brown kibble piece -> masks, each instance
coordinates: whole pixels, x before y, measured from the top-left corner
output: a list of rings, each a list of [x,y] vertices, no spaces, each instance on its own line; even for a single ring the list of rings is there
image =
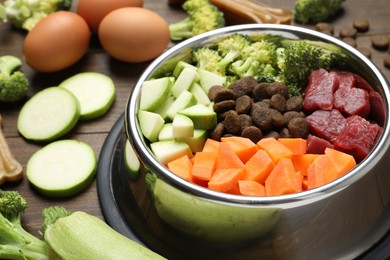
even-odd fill
[[[343,41],[344,42],[351,46],[355,48],[357,47],[357,42],[355,38],[350,37],[346,37],[342,39]]]
[[[288,129],[288,128],[285,127],[283,128],[279,131],[279,138],[291,138],[291,135]]]
[[[388,49],[389,45],[389,38],[385,36],[374,36],[371,38],[372,42],[372,46],[376,49],[380,50],[384,50]]]
[[[239,118],[238,113],[233,110],[231,110],[226,113],[226,114],[224,122],[225,132],[232,134],[237,134],[241,131],[241,127]]]
[[[361,32],[365,32],[369,30],[369,21],[366,19],[355,19],[353,22],[353,26],[357,31]]]
[[[250,126],[252,126],[252,120],[251,116],[250,116],[247,114],[241,114],[239,115],[239,119],[241,130],[242,130],[247,127]]]
[[[384,58],[384,65],[385,67],[390,69],[390,54],[387,54]]]
[[[320,22],[316,24],[316,27],[315,25],[317,31],[331,35],[333,35],[334,31],[334,28],[332,24],[324,22]]]
[[[235,107],[235,100],[225,100],[214,104],[213,107],[214,111],[218,113],[219,113],[234,109]]]
[[[248,126],[242,130],[241,136],[247,138],[249,138],[252,142],[257,143],[262,137],[262,133],[260,129],[254,126]]]
[[[224,89],[224,87],[220,85],[215,85],[213,86],[209,89],[209,90],[207,94],[208,94],[209,99],[213,102],[214,102],[215,96],[221,89]]]
[[[272,125],[276,127],[282,127],[286,125],[286,120],[284,116],[278,110],[274,109],[270,109],[269,111],[271,112],[272,118]]]
[[[368,58],[371,58],[372,54],[371,49],[364,47],[357,47],[357,51],[358,49],[362,54]]]
[[[253,106],[252,109],[251,113],[252,119],[253,124],[259,127],[261,131],[262,130],[266,130],[270,128],[272,124],[272,117],[271,113],[268,108],[267,108],[260,106]]]
[[[280,138],[280,136],[278,132],[276,131],[271,131],[267,132],[264,136],[263,134],[263,138],[271,138],[271,137],[276,139]]]
[[[247,76],[230,84],[228,88],[234,91],[235,95],[238,97],[244,95],[251,95],[252,92],[254,88],[257,84],[257,82],[253,77]]]
[[[16,160],[10,150],[7,142],[3,134],[2,129],[2,118],[0,114],[0,187],[3,183],[8,182],[13,182],[21,180],[23,176],[23,168],[20,163]]]
[[[357,30],[355,28],[345,27],[340,29],[339,34],[340,38],[350,37],[355,38],[356,38],[357,34]]]
[[[268,87],[271,85],[268,83],[263,82],[256,85],[255,86],[253,90],[252,96],[255,102],[260,101],[264,99],[268,99],[269,98],[268,93]]]
[[[286,120],[286,124],[288,124],[290,120],[292,120],[294,118],[304,118],[304,114],[303,116],[300,112],[294,111],[288,111],[283,114],[283,116],[284,116]]]
[[[270,99],[270,108],[274,108],[275,109],[281,113],[284,113],[286,110],[286,101],[285,97],[284,97],[280,94],[274,94]]]
[[[242,96],[237,98],[236,100],[235,111],[239,114],[246,114],[250,112],[252,105],[252,100],[248,95],[244,95]]]
[[[289,96],[287,86],[279,82],[273,82],[275,83],[271,83],[267,90],[268,92],[269,97],[271,97],[275,94],[279,94],[283,96],[286,99],[288,99]]]
[[[211,137],[213,140],[220,141],[222,136],[223,136],[225,130],[224,125],[223,123],[218,123],[216,127],[215,127],[211,133]]]
[[[294,118],[290,120],[287,126],[290,133],[293,138],[305,138],[308,136],[309,132],[309,125],[305,119],[306,118]]]
[[[303,107],[303,98],[300,96],[291,96],[286,102],[286,111],[301,111]]]
[[[218,89],[213,95],[213,99],[210,99],[211,101],[216,103],[219,102],[227,100],[234,100],[236,99],[236,95],[235,94],[231,89],[223,88],[222,89]]]

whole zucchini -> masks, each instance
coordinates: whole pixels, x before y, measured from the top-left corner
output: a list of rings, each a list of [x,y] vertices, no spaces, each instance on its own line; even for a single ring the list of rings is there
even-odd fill
[[[119,259],[165,259],[165,258],[117,232],[103,221],[96,217],[84,212],[78,211],[64,217],[55,215],[58,210],[51,210],[48,208],[44,210],[43,214],[47,227],[44,226],[44,239],[58,258],[69,260],[75,259],[79,260]],[[47,219],[51,220],[53,224],[47,224]]]

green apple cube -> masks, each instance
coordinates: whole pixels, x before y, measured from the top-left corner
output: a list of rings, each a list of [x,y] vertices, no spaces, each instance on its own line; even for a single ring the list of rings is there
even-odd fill
[[[194,133],[193,137],[189,137],[177,138],[178,141],[181,141],[186,143],[190,146],[192,153],[194,153],[202,151],[206,140],[207,138],[207,130],[199,129],[194,129]]]
[[[226,81],[226,77],[222,76],[212,72],[202,69],[198,69],[199,81],[201,86],[207,94],[209,91],[209,90],[212,86],[219,85],[223,86],[223,85]]]
[[[205,105],[207,105],[211,102],[207,94],[201,86],[196,82],[191,86],[190,91],[194,96],[197,101],[197,103]]]
[[[165,122],[163,118],[159,114],[147,111],[140,110],[138,113],[138,118],[142,134],[151,142],[155,142],[158,141],[158,137],[161,130]]]
[[[217,114],[211,109],[204,105],[200,104],[196,104],[196,105],[191,106],[179,111],[178,113],[184,115],[188,117],[193,121],[195,128],[208,130],[209,129],[214,129],[217,123]]]
[[[195,98],[191,92],[185,90],[181,93],[169,108],[167,111],[167,114],[170,120],[173,120],[174,116],[178,113],[177,112],[186,108],[194,105],[197,103]]]
[[[172,123],[165,123],[160,132],[158,137],[159,141],[173,140],[174,138],[173,136]]]
[[[166,100],[171,89],[172,81],[169,77],[164,77],[162,78],[149,80],[143,82],[141,90],[140,103],[140,110],[151,111],[156,109]]]
[[[184,61],[179,61],[176,65],[173,71],[173,75],[176,79],[178,77],[183,70],[185,68],[189,68],[195,70],[193,71],[197,71],[197,67],[191,64]]]
[[[169,118],[167,112],[168,110],[174,102],[175,100],[176,99],[172,96],[168,96],[157,109],[156,108],[153,112],[160,114],[164,120],[168,120]]]
[[[172,125],[173,138],[188,137],[193,137],[194,133],[194,125],[191,119],[188,117],[184,115],[180,114],[176,114],[173,120]]]
[[[184,91],[188,91],[193,83],[194,82],[198,79],[198,75],[196,70],[189,68],[184,68],[177,78],[173,85],[171,89],[171,92],[174,97],[178,98],[180,94]]]
[[[190,158],[192,157],[192,153],[190,147],[187,143],[174,140],[170,140],[168,141],[160,141],[151,143],[151,149],[154,154],[159,161],[164,165],[165,165],[171,161],[185,155],[189,156]]]

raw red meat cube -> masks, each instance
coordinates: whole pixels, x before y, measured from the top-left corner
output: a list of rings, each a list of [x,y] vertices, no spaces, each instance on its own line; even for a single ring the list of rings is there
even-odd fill
[[[345,124],[346,120],[340,112],[336,109],[332,109],[331,111],[322,110],[318,110],[314,112],[310,115],[305,118],[308,123],[310,128],[311,133],[328,141],[332,143],[336,140],[337,136],[343,131]]]

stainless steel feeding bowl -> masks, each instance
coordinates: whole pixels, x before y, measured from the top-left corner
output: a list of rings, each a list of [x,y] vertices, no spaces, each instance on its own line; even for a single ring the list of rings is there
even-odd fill
[[[254,24],[227,27],[203,34],[180,43],[170,49],[153,61],[141,76],[129,98],[125,115],[126,134],[146,168],[158,176],[154,196],[150,196],[148,189],[143,189],[143,195],[134,187],[145,186],[144,178],[140,176],[139,180],[131,186],[136,197],[143,198],[137,202],[141,208],[149,204],[156,212],[154,223],[160,226],[152,232],[161,233],[166,243],[177,243],[177,254],[187,257],[215,258],[222,256],[229,258],[252,259],[331,259],[342,258],[351,259],[359,256],[373,245],[390,229],[390,183],[389,168],[390,164],[389,149],[390,144],[388,119],[390,94],[388,82],[374,64],[355,49],[335,38],[307,29],[286,25]],[[349,58],[349,71],[359,74],[381,95],[384,101],[385,121],[381,137],[369,155],[350,172],[329,184],[310,190],[294,194],[269,197],[249,197],[219,193],[188,182],[172,173],[157,160],[151,151],[148,143],[142,136],[137,118],[142,83],[146,80],[163,75],[174,67],[178,60],[187,61],[192,48],[201,46],[222,37],[234,33],[252,34],[257,33],[279,34],[288,38],[317,40],[335,44],[343,49]]]

